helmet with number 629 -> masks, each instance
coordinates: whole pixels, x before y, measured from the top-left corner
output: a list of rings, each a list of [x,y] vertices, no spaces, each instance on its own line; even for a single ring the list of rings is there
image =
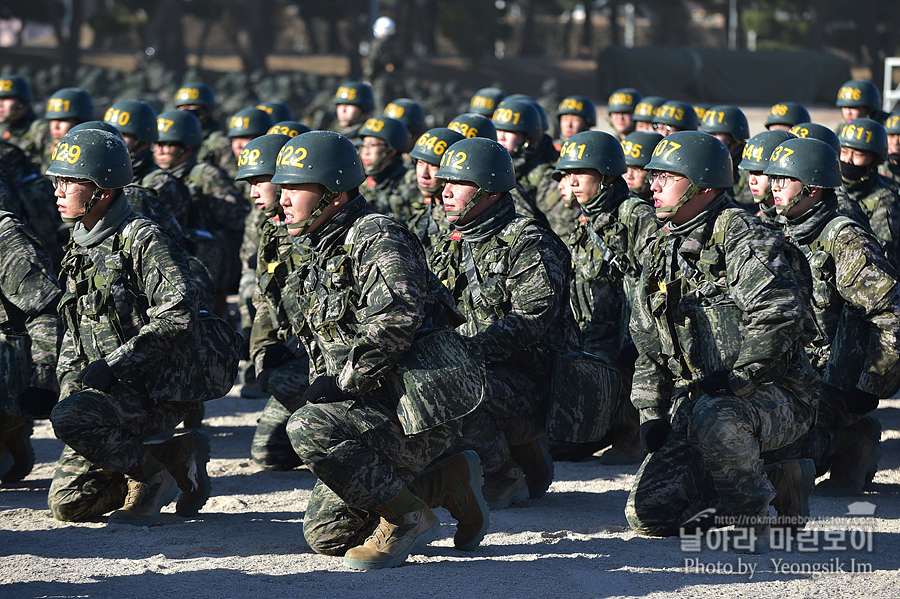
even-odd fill
[[[126,145],[120,138],[109,132],[99,129],[82,129],[75,131],[71,131],[58,142],[53,151],[46,175],[91,180],[101,189],[118,189],[132,183],[133,176],[131,159]]]

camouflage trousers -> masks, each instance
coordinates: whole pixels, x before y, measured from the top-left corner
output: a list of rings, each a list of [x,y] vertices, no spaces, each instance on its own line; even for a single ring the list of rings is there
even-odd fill
[[[238,284],[238,307],[240,315],[242,333],[249,337],[256,311],[253,302],[253,295],[257,285],[257,274],[255,268],[249,268],[245,265]]]
[[[759,389],[750,397],[700,395],[695,400],[684,395],[674,403],[671,417],[672,429],[662,448],[648,455],[639,469],[627,501],[625,515],[633,530],[640,534],[654,536],[677,536],[679,526],[702,510],[713,507],[724,512],[724,516],[756,515],[766,510],[776,493],[763,470],[762,452],[774,450],[793,442],[809,430],[815,421],[815,408],[797,398],[780,385],[770,385]]]
[[[287,424],[293,412],[289,411],[275,397],[270,397],[258,421],[251,448],[251,455],[254,461],[263,468],[271,470],[290,470],[300,466],[302,462],[294,450],[286,430]]]
[[[296,452],[300,458],[319,479],[312,493],[304,519],[304,535],[312,550],[327,555],[343,555],[348,549],[362,544],[378,524],[380,516],[373,510],[399,495],[403,485],[407,485],[445,451],[459,432],[456,423],[452,422],[412,436],[404,435],[395,407],[370,395],[359,399],[325,404],[307,404],[296,411],[288,422],[287,431]]]
[[[145,440],[174,429],[198,403],[192,402],[177,402],[154,404],[147,396],[141,395],[121,382],[116,385],[115,393],[108,394],[89,389],[75,393],[64,399],[53,409],[50,419],[57,437],[66,444],[59,461],[49,490],[48,505],[55,518],[65,521],[88,521],[123,505],[127,489],[124,474],[140,465],[145,455]]]
[[[522,445],[530,442],[542,435],[546,430],[547,400],[549,390],[546,385],[539,385],[534,379],[519,371],[506,367],[496,367],[488,364],[486,382],[486,397],[482,404],[475,410],[461,419],[461,435],[449,448],[448,455],[468,450],[475,450],[481,458],[484,473],[498,472],[506,461],[510,459],[510,446]]]

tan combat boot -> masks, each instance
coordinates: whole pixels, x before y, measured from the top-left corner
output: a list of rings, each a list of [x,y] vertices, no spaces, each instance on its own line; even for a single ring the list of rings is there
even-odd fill
[[[396,567],[403,563],[410,554],[423,548],[437,536],[441,524],[428,506],[404,485],[401,492],[393,499],[375,510],[382,518],[372,534],[362,545],[352,548],[345,553],[344,564],[351,569],[360,570],[372,570]]]
[[[829,478],[816,486],[815,493],[820,496],[833,497],[855,496],[861,494],[866,483],[874,477],[881,454],[880,439],[880,425],[876,429],[871,431],[872,438],[849,427],[841,431]]]
[[[468,450],[446,459],[419,475],[412,484],[412,491],[431,508],[444,507],[457,522],[457,531],[454,537],[455,548],[465,551],[471,551],[478,547],[484,537],[489,526],[489,510],[482,494],[483,476],[479,457],[476,452]]]
[[[510,446],[511,458],[522,467],[529,493],[529,498],[534,499],[542,497],[553,482],[554,474],[554,463],[549,451],[549,440],[543,433],[540,437],[524,445]]]
[[[774,524],[779,527],[797,530],[803,528],[809,520],[809,497],[813,492],[815,481],[815,465],[811,459],[794,459],[780,461],[763,467],[776,492],[776,496],[771,503],[775,508],[778,516]]]
[[[161,443],[147,445],[148,451],[171,472],[182,492],[176,504],[176,514],[185,517],[195,516],[210,497],[211,483],[206,467],[210,457],[210,439],[203,431],[192,430]]]
[[[526,501],[529,497],[529,492],[522,467],[511,459],[506,461],[497,472],[489,473],[484,473],[484,484],[482,490],[483,496],[488,506],[492,510],[504,509],[512,505]]]
[[[152,526],[158,522],[161,508],[173,502],[178,493],[178,487],[172,475],[156,461],[152,460],[160,469],[148,475],[141,474],[142,481],[132,475],[127,476],[127,486],[128,490],[124,506],[111,514],[108,520],[110,524],[127,524],[135,526]],[[143,468],[142,471],[152,470],[152,466]]]

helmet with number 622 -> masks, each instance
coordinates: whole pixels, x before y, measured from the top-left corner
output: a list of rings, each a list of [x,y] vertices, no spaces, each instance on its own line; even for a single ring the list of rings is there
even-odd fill
[[[107,131],[96,129],[82,129],[75,131],[71,131],[58,142],[53,151],[46,175],[90,180],[101,189],[118,189],[132,183],[133,176],[131,159],[125,143],[118,137]]]
[[[731,187],[734,183],[732,161],[731,155],[723,143],[710,135],[696,131],[682,131],[673,133],[661,140],[654,150],[650,162],[646,165],[645,170],[664,171],[684,175],[698,188],[712,188],[719,189]]]
[[[339,134],[327,131],[310,131],[290,139],[281,149],[277,157],[275,173],[271,182],[278,185],[313,183],[321,184],[332,193],[339,193],[357,188],[366,178],[358,151],[350,140]]]
[[[461,140],[455,143],[444,152],[436,177],[450,181],[471,182],[489,193],[506,192],[515,187],[515,172],[509,152],[498,142],[483,138],[476,137]]]
[[[417,140],[409,154],[411,158],[425,162],[434,165],[439,165],[442,157],[446,151],[448,147],[465,138],[460,132],[445,128],[433,128],[422,134]]]
[[[619,140],[606,132],[594,131],[584,131],[574,135],[562,146],[559,159],[551,176],[558,181],[564,176],[566,170],[587,168],[597,170],[601,175],[618,176],[623,174],[627,171],[623,150]]]

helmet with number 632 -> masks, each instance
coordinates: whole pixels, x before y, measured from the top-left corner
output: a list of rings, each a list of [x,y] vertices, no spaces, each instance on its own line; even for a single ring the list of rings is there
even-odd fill
[[[628,135],[622,140],[621,145],[624,155],[626,166],[633,166],[644,168],[650,160],[653,151],[657,145],[664,137],[657,133],[649,131],[637,131]]]
[[[132,135],[142,142],[155,142],[158,138],[158,116],[155,110],[147,103],[135,100],[124,100],[116,103],[107,110],[104,117],[104,121],[114,126],[123,134]]]
[[[769,177],[778,176],[785,176],[797,179],[808,187],[836,188],[841,186],[842,181],[838,154],[825,142],[811,138],[796,138],[786,140],[774,148],[769,158],[769,164],[763,173]]]
[[[339,134],[327,131],[311,131],[289,139],[281,149],[277,157],[275,174],[271,182],[278,185],[313,183],[321,184],[332,193],[339,193],[357,188],[366,178],[358,151],[350,140]]]
[[[465,138],[460,132],[446,128],[433,128],[422,134],[418,139],[409,154],[411,158],[425,162],[434,165],[439,165],[442,157],[448,147]]]
[[[246,144],[238,157],[238,170],[234,180],[243,180],[258,176],[270,175],[274,176],[276,169],[276,160],[281,149],[292,137],[280,134],[268,134],[255,138]]]
[[[618,139],[608,133],[597,131],[584,131],[574,135],[563,144],[555,169],[552,173],[552,177],[558,181],[565,175],[565,171],[571,169],[595,169],[602,175],[617,176],[624,174],[627,170],[622,147]]]
[[[107,131],[88,128],[70,132],[60,140],[54,148],[46,175],[91,180],[101,189],[116,189],[124,187],[132,182],[133,176],[131,159],[125,143],[118,137]]]
[[[162,112],[157,118],[158,134],[158,142],[179,143],[189,148],[195,148],[200,146],[203,140],[200,123],[196,116],[191,112],[176,110]]]
[[[697,131],[681,131],[672,133],[659,142],[654,150],[650,162],[646,165],[645,170],[664,171],[684,175],[698,188],[714,188],[719,189],[731,187],[734,182],[732,160],[730,153],[724,144],[713,136]]]
[[[471,182],[489,193],[506,192],[515,187],[515,172],[509,152],[498,142],[483,138],[476,137],[461,140],[455,143],[444,152],[436,177],[450,181]]]

